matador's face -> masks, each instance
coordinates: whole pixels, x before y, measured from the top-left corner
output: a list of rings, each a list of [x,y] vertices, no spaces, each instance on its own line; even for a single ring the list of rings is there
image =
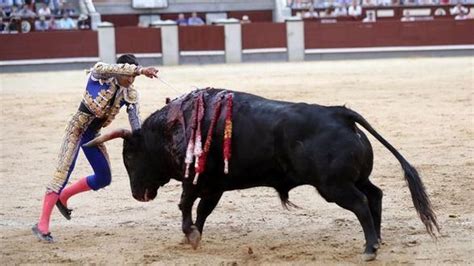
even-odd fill
[[[120,86],[127,88],[131,86],[134,82],[135,78],[135,76],[121,75],[120,74],[117,78],[117,81]]]

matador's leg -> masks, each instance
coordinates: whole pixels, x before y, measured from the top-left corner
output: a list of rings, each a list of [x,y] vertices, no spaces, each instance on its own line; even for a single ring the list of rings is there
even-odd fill
[[[47,193],[52,192],[59,194],[64,187],[66,185],[71,172],[72,172],[79,148],[81,139],[85,131],[94,118],[94,116],[80,111],[78,111],[71,119],[68,125],[67,124],[65,135],[59,152],[58,161],[55,172],[52,179],[47,186]]]
[[[42,212],[38,224],[33,227],[33,233],[41,239],[48,242],[52,242],[52,238],[49,234],[49,225],[51,213],[54,206],[58,199],[59,194],[66,184],[74,166],[78,151],[80,140],[85,130],[93,120],[95,116],[79,111],[76,112],[68,123],[61,147],[59,155],[57,167],[52,179],[48,184],[45,196],[44,196]]]
[[[82,147],[84,153],[94,171],[94,174],[82,178],[75,183],[65,188],[61,193],[58,202],[55,204],[66,219],[70,219],[71,210],[67,208],[67,202],[69,198],[79,193],[91,190],[97,190],[110,184],[111,180],[111,176],[110,165],[107,152],[104,144],[99,144],[101,145],[90,147]],[[87,129],[80,141],[81,146],[86,143],[95,138],[97,133],[95,130]]]

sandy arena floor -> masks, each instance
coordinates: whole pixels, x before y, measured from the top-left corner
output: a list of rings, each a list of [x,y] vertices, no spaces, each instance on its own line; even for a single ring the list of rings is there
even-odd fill
[[[113,184],[104,190],[80,194],[68,203],[74,210],[72,221],[66,221],[55,209],[51,229],[58,243],[48,245],[38,242],[29,230],[39,217],[44,187],[51,177],[66,120],[76,109],[82,96],[86,75],[81,71],[0,74],[2,127],[0,138],[1,151],[0,260],[2,264],[38,263],[161,264],[235,265],[240,264],[360,264],[364,241],[361,226],[353,214],[323,200],[312,187],[304,186],[291,190],[290,199],[302,208],[289,211],[282,209],[275,190],[264,188],[227,192],[207,222],[201,247],[197,250],[182,244],[181,216],[177,206],[181,189],[179,183],[173,181],[159,191],[157,199],[150,203],[140,203],[131,197],[128,178],[121,157],[121,141],[113,141],[107,144],[112,163]],[[474,206],[474,133],[473,98],[474,92],[473,57],[422,58],[320,62],[161,67],[161,76],[181,92],[191,91],[193,85],[220,87],[253,93],[273,99],[333,105],[345,104],[360,113],[420,171],[442,227],[442,232],[437,242],[430,238],[416,214],[398,162],[382,145],[371,138],[375,153],[375,164],[371,180],[384,191],[382,233],[384,242],[373,265],[412,264],[473,264]],[[141,77],[135,81],[142,94],[142,117],[163,106],[166,97],[175,97],[179,94],[157,81]],[[92,173],[82,153],[71,181]],[[121,114],[105,132],[115,127],[128,127],[126,113],[123,109]]]

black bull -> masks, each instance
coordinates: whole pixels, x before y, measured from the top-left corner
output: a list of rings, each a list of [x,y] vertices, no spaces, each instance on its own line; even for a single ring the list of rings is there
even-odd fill
[[[223,173],[223,159],[224,109],[217,123],[205,170],[199,178],[197,185],[192,184],[194,173],[192,167],[189,179],[184,177],[185,170],[184,163],[189,132],[184,125],[189,123],[196,91],[178,99],[182,116],[170,114],[176,111],[176,100],[157,111],[145,120],[141,129],[131,133],[126,130],[116,131],[95,141],[102,141],[119,136],[124,138],[123,159],[129,175],[133,197],[141,202],[155,199],[159,187],[165,185],[172,178],[182,182],[183,189],[179,206],[182,213],[182,229],[188,241],[194,248],[198,246],[206,219],[217,205],[224,191],[262,186],[273,187],[277,191],[284,206],[291,204],[288,200],[289,190],[301,185],[313,185],[323,198],[353,212],[362,225],[366,241],[364,259],[370,260],[375,258],[381,236],[382,191],[368,180],[373,166],[373,151],[367,137],[355,124],[360,125],[385,146],[400,162],[416,209],[429,234],[434,235],[434,229],[439,229],[431,204],[418,173],[393,146],[374,130],[370,124],[359,114],[342,106],[327,107],[314,104],[294,103],[270,100],[246,93],[234,92],[233,111],[232,153],[228,174]],[[207,132],[211,122],[213,102],[221,90],[208,88],[204,93],[204,102],[207,107],[203,120],[203,132]],[[196,220],[192,220],[192,206],[199,197]]]

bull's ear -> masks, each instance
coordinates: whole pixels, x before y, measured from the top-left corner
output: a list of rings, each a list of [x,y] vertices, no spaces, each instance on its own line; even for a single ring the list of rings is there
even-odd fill
[[[83,145],[85,147],[89,147],[96,146],[109,140],[117,138],[121,138],[128,139],[132,136],[132,132],[130,130],[126,129],[117,129],[113,131],[99,136]]]

